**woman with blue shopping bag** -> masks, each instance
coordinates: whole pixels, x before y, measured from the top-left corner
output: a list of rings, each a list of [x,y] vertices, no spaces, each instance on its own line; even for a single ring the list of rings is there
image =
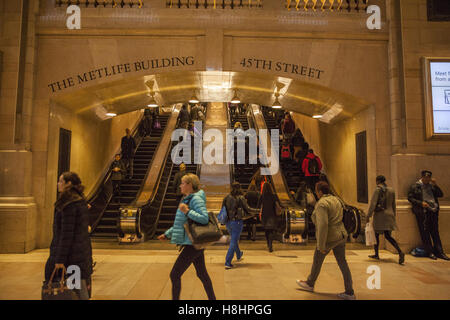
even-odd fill
[[[243,253],[239,247],[239,241],[243,228],[244,220],[258,214],[258,209],[254,209],[249,207],[246,200],[243,196],[240,184],[237,182],[232,182],[232,192],[224,198],[222,205],[222,209],[219,215],[219,221],[225,224],[230,235],[230,245],[226,256],[225,269],[231,269],[233,266],[231,262],[235,254],[238,262],[242,260]]]

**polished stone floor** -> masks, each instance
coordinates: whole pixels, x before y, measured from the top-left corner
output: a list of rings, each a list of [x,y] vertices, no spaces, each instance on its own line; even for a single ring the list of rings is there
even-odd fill
[[[275,244],[275,252],[271,253],[261,249],[246,249],[243,262],[235,263],[236,269],[224,270],[225,247],[206,251],[206,259],[208,271],[212,279],[217,298],[235,300],[251,299],[260,300],[313,300],[336,299],[336,294],[343,291],[343,280],[332,253],[327,257],[316,285],[316,293],[311,293],[298,290],[295,279],[306,279],[310,269],[314,251],[307,248],[299,251],[295,246],[290,249],[278,250]],[[417,258],[407,255],[405,266],[397,265],[398,256],[386,251],[381,251],[381,261],[371,261],[367,256],[373,252],[369,250],[355,250],[350,248],[347,252],[347,257],[353,277],[355,293],[358,299],[376,300],[385,299],[419,299],[446,300],[450,299],[450,262],[425,258]],[[176,250],[130,250],[94,249],[94,259],[97,263],[93,277],[93,300],[155,300],[159,299],[166,300],[171,298],[171,283],[169,279],[169,273],[178,253]],[[39,300],[45,262],[48,256],[48,250],[36,250],[30,253],[22,255],[0,254],[0,300],[6,300]],[[192,265],[182,278],[182,299],[207,299],[202,286],[196,275]],[[381,273],[381,288],[369,290],[367,286],[368,275],[367,268],[372,265],[379,265]]]

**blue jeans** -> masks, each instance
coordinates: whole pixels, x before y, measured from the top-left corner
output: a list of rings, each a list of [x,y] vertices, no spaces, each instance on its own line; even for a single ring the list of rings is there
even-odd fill
[[[235,253],[238,260],[242,255],[242,253],[239,248],[239,241],[241,233],[243,229],[243,223],[242,219],[237,221],[229,221],[226,225],[228,231],[231,237],[229,249],[226,256],[226,265],[230,266]]]

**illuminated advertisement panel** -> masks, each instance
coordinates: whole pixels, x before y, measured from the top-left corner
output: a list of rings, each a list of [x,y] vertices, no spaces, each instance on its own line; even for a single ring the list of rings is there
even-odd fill
[[[425,58],[425,77],[426,118],[427,138],[437,138],[450,137],[450,59],[443,59]]]

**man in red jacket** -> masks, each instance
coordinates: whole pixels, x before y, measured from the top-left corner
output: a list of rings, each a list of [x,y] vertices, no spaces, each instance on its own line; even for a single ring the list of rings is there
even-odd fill
[[[319,157],[315,155],[312,149],[309,149],[308,153],[302,164],[302,170],[305,176],[305,179],[307,184],[309,188],[313,191],[315,190],[315,184],[319,181],[319,177],[322,169],[322,165],[321,161]]]

